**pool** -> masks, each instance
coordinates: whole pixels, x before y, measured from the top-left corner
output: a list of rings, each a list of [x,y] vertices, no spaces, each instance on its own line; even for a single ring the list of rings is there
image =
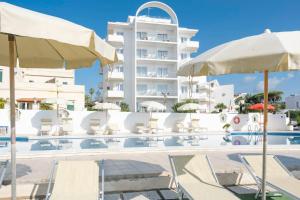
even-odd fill
[[[232,132],[227,134],[224,138],[225,141],[230,142],[234,145],[254,145],[261,144],[263,135],[262,132]],[[275,145],[296,144],[300,144],[300,132],[288,131],[284,132],[268,132],[268,144]]]

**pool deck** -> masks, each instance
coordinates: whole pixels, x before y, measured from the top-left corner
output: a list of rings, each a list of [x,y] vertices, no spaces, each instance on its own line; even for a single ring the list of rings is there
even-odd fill
[[[238,158],[238,153],[260,153],[260,150],[238,149],[231,149],[225,150],[219,149],[201,150],[180,150],[165,151],[153,152],[149,151],[133,152],[109,152],[105,153],[101,152],[92,155],[68,156],[61,155],[57,157],[54,155],[46,157],[24,158],[17,159],[17,172],[18,196],[23,197],[43,196],[45,194],[49,177],[53,162],[57,160],[105,160],[105,172],[106,180],[105,191],[110,192],[135,191],[152,190],[164,188],[168,188],[171,174],[171,171],[168,159],[169,154],[179,155],[200,153],[208,155],[216,172],[221,184],[229,186],[236,185],[253,185],[254,182],[241,163]],[[296,177],[300,179],[300,149],[281,150],[275,149],[269,149],[268,153],[279,155],[279,159],[289,168]],[[10,195],[10,169],[8,168],[3,184],[9,184],[0,188],[0,199],[7,199]],[[240,181],[238,177],[241,173],[244,173]],[[238,190],[243,193],[243,190]]]

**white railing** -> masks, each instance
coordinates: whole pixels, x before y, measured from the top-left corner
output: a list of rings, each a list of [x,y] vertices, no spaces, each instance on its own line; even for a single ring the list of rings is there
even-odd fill
[[[138,96],[159,96],[163,97],[163,96],[162,92],[155,90],[138,90],[137,93]],[[167,97],[172,97],[177,96],[177,93],[175,91],[172,91],[168,92],[164,92],[167,93]]]
[[[108,97],[109,98],[124,98],[124,91],[116,90],[107,90],[106,92],[105,90],[104,96]]]
[[[112,71],[114,72],[107,72],[105,75],[105,79],[108,80],[124,80],[124,73],[122,72],[118,72]]]
[[[109,34],[107,39],[109,40],[107,41],[114,42],[124,43],[124,36],[120,35],[113,34]]]
[[[186,49],[192,51],[196,51],[199,47],[199,42],[197,41],[187,41],[182,43],[181,44],[181,48]]]
[[[150,59],[165,60],[175,60],[176,62],[176,58],[173,58],[169,56],[159,56],[156,54],[147,54],[145,55],[140,55],[142,56],[137,55],[137,58],[140,59]]]
[[[160,74],[156,72],[148,72],[147,74],[139,73],[137,73],[137,77],[144,78],[176,78],[177,76],[176,77],[176,72],[172,72],[165,74]]]

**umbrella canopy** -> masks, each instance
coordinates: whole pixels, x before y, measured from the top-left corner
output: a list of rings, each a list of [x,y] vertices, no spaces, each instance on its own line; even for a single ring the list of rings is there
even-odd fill
[[[6,66],[10,67],[10,123],[11,145],[11,168],[12,180],[11,185],[12,199],[16,200],[16,146],[15,123],[15,94],[14,69],[18,60],[19,67],[42,68],[61,68],[72,69],[91,66],[98,59],[102,65],[114,63],[117,59],[115,49],[104,41],[92,30],[56,17],[46,15],[25,9],[6,3],[0,3],[0,65]]]
[[[259,104],[255,104],[248,107],[249,110],[262,110],[260,111],[264,110],[264,104],[262,103],[257,103]],[[268,105],[267,108],[269,110],[273,110],[271,111],[275,110],[275,107],[271,105]]]
[[[120,106],[117,105],[112,103],[102,103],[96,102],[96,103],[93,107],[93,109],[98,110],[121,110]]]
[[[12,5],[7,3],[1,2],[0,7],[0,65],[9,66],[10,57],[8,36],[9,34],[14,35],[15,42],[14,43],[15,48],[14,49],[14,64],[18,58],[18,60],[20,67],[41,68],[39,67],[56,68],[60,68],[64,67],[68,69],[91,66],[96,60],[100,60],[103,65],[112,63],[117,60],[115,49],[103,40],[92,30],[84,27],[59,18],[39,13]]]
[[[195,110],[199,110],[204,109],[204,107],[198,104],[194,103],[188,103],[184,104],[176,109],[179,111],[184,111]]]
[[[300,70],[300,31],[284,32],[272,33],[268,28],[263,34],[247,37],[220,45],[200,55],[184,64],[178,71],[178,76],[191,76],[216,75],[238,73],[247,73],[264,72],[264,107],[267,107],[268,103],[268,75],[269,71],[281,71]],[[262,184],[261,188],[262,192],[262,199],[266,200],[266,165],[267,143],[267,126],[268,118],[267,109],[264,109],[263,160]]]
[[[266,70],[276,72],[280,71],[299,70],[300,66],[300,31],[282,32],[273,33],[268,29],[262,34],[248,37],[223,44],[212,49],[183,64],[183,66],[178,70],[177,74],[180,76],[198,76],[217,75],[239,73],[249,73],[262,72]]]
[[[147,111],[151,111],[149,112],[156,111],[162,111],[166,110],[166,106],[158,102],[154,101],[145,101],[140,103],[141,107],[143,107],[147,109]]]

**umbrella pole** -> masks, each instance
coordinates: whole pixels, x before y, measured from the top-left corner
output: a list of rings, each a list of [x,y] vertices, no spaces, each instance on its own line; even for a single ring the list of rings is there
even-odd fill
[[[15,81],[14,77],[15,59],[15,54],[14,56],[15,50],[15,36],[13,35],[8,35],[9,47],[9,57],[10,87],[10,125],[11,145],[11,194],[12,200],[16,200],[16,134],[15,129],[16,125],[15,120]]]
[[[266,200],[266,167],[267,163],[266,163],[267,145],[267,132],[268,114],[268,70],[265,70],[264,73],[264,118],[263,137],[263,156],[262,161],[263,161],[262,180],[262,200]]]

